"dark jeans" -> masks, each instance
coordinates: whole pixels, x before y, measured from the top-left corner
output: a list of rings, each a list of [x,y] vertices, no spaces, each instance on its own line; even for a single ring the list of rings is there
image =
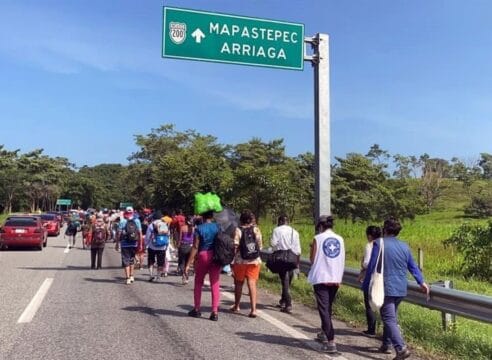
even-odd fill
[[[389,346],[393,345],[396,351],[400,352],[405,345],[400,330],[398,326],[398,322],[397,313],[399,305],[403,299],[403,297],[399,297],[385,296],[384,303],[380,310],[382,320],[384,325],[383,332],[383,344]]]
[[[292,305],[292,299],[290,293],[290,287],[294,275],[294,271],[292,270],[290,271],[283,271],[279,272],[279,276],[281,281],[282,289],[282,294],[280,302],[282,306],[283,305],[287,307],[291,307]]]
[[[334,330],[331,317],[332,315],[332,306],[335,300],[336,295],[338,290],[338,286],[321,284],[315,284],[314,288],[319,314],[321,319],[322,329],[325,334],[328,341],[334,340]]]
[[[183,272],[185,268],[187,262],[191,253],[192,246],[188,244],[183,244],[179,247],[178,252],[178,272]]]
[[[364,291],[364,300],[365,310],[368,327],[368,332],[373,333],[375,333],[376,329],[376,314],[371,308],[369,304],[369,295],[368,291]]]
[[[95,269],[96,268],[95,263],[96,265],[96,256],[97,258],[97,269],[100,269],[102,266],[102,256],[104,248],[105,247],[100,247],[98,248],[91,248],[91,269]]]

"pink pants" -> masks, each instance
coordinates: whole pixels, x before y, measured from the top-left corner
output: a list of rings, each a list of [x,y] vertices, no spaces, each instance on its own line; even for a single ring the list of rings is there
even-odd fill
[[[203,287],[205,276],[208,272],[212,296],[212,312],[218,312],[218,308],[220,299],[220,276],[221,266],[212,262],[213,254],[213,249],[208,251],[199,251],[195,264],[195,272],[194,295],[194,305],[196,310],[200,310],[201,304],[202,289]]]

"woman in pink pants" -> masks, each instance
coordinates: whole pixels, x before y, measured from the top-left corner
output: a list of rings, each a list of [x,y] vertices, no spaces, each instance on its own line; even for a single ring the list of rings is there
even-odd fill
[[[189,260],[185,268],[185,274],[187,274],[191,265],[196,260],[195,266],[194,301],[194,307],[187,315],[194,317],[202,317],[200,312],[202,291],[205,275],[209,274],[212,297],[212,311],[209,319],[213,321],[218,321],[218,309],[220,298],[220,275],[221,267],[213,262],[213,251],[215,239],[219,231],[219,226],[213,220],[213,212],[208,212],[202,215],[203,219],[203,223],[196,228],[194,241]]]

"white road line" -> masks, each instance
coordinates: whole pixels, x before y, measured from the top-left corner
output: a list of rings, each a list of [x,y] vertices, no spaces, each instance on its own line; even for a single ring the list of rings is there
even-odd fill
[[[69,253],[70,249],[70,245],[67,245],[65,249],[64,250],[65,255],[66,254]]]
[[[49,289],[53,282],[53,278],[46,278],[33,298],[17,321],[17,323],[27,323],[31,322],[36,313],[40,306]]]
[[[258,316],[268,322],[293,338],[298,340],[302,342],[315,351],[319,351],[320,347],[313,339],[286,324],[270,315],[261,310],[257,310],[256,312]],[[221,295],[230,300],[234,301],[234,295],[230,293],[221,291]],[[333,357],[339,360],[347,360],[346,358],[338,354]],[[205,280],[203,285],[210,286],[210,281]],[[333,359],[329,356],[327,354],[323,354],[326,358]]]

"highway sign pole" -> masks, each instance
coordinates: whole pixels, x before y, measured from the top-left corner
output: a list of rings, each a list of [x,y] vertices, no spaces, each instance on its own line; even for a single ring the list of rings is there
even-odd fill
[[[320,215],[331,215],[331,169],[330,136],[330,102],[329,73],[329,38],[327,34],[318,34],[313,37],[306,37],[305,42],[311,44],[313,51],[313,56],[305,55],[304,60],[312,62],[314,69],[314,97],[315,161],[315,220],[317,221]]]

